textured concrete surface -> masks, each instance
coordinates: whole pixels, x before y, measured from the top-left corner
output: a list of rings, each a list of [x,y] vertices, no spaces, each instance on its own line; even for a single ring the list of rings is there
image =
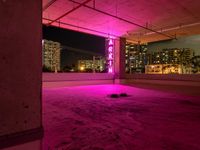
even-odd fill
[[[40,0],[29,1],[25,0],[17,1],[1,0],[0,3],[0,46],[1,44],[0,53],[0,137],[8,134],[12,134],[24,131],[41,127],[41,82],[42,78],[41,73],[42,66],[41,65],[41,36],[42,32],[41,15],[41,5],[42,5]]]
[[[41,145],[42,141],[40,140],[36,140],[38,141],[34,141],[25,143],[18,145],[17,145],[10,147],[2,149],[0,150],[41,150],[42,148],[41,147],[42,143]]]
[[[146,30],[134,25],[134,23],[163,33],[173,37],[176,33],[176,37],[180,37],[189,35],[200,34],[200,25],[199,20],[200,8],[199,10],[200,0],[175,0],[171,1],[167,0],[162,0],[158,1],[154,0],[99,0],[97,1],[91,1],[84,6],[83,6],[62,18],[57,22],[52,23],[52,25],[59,27],[70,29],[77,31],[108,37],[108,35],[114,35],[120,37],[122,36],[128,39],[136,42],[139,41],[143,42],[158,41],[166,39],[169,39],[169,37],[158,34],[154,34],[153,32]],[[60,1],[55,1],[52,5],[43,11],[43,23],[46,24],[50,23],[52,20],[56,19],[70,10],[79,5],[75,2],[83,3],[84,0],[77,1],[73,0],[65,1],[67,0],[58,0]],[[45,8],[51,2],[48,0],[43,0],[43,7]],[[123,19],[118,19],[113,16],[116,16]],[[111,13],[112,17],[108,15],[106,15]]]
[[[59,81],[57,82],[66,81],[77,81],[82,82],[80,81],[95,80],[93,81],[98,80],[112,80],[114,79],[114,75],[113,74],[103,73],[44,73],[43,72],[42,77],[43,82],[54,82]]]
[[[43,114],[44,120],[45,135],[43,141],[43,150],[49,150],[60,149],[67,150],[199,150],[200,148],[200,97],[198,96],[194,97],[185,95],[139,88],[120,85],[95,85],[90,86],[83,86],[59,88],[43,89],[43,104],[44,110]],[[110,98],[109,95],[113,93],[119,94],[123,92],[128,93],[129,97]]]

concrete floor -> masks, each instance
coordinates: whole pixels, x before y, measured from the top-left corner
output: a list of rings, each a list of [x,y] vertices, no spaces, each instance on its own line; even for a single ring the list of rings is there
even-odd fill
[[[43,122],[45,131],[45,135],[43,141],[43,149],[46,150],[127,150],[200,150],[200,96],[195,96],[195,97],[183,94],[166,91],[146,89],[132,86],[118,85],[94,85],[90,86],[83,86],[59,88],[43,89]],[[108,96],[112,93],[118,94],[126,92],[128,97],[111,98]]]

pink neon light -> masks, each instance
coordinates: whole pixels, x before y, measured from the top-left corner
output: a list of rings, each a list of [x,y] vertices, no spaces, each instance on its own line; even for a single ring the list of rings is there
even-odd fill
[[[109,66],[112,66],[112,61],[110,59],[109,63]]]
[[[114,47],[113,49],[114,44],[114,40],[113,39],[109,39],[108,44],[108,50],[107,48],[108,52],[108,62],[109,60],[108,67],[108,73],[113,73],[113,51]]]
[[[113,47],[111,46],[109,46],[108,50],[111,54],[113,51]]]
[[[113,45],[113,40],[111,38],[109,41],[109,45]]]
[[[109,59],[110,61],[113,57],[111,56],[114,54],[110,53],[109,55]]]
[[[111,69],[110,67],[108,70],[109,73],[112,73],[113,71],[112,67]]]

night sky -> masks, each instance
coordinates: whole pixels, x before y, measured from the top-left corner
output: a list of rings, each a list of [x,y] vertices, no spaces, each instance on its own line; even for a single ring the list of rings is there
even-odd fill
[[[43,26],[43,39],[51,40],[53,41],[60,42],[62,46],[63,45],[64,45],[72,47],[95,52],[104,54],[105,52],[105,38],[88,34],[83,33],[70,30],[60,28],[49,26]]]

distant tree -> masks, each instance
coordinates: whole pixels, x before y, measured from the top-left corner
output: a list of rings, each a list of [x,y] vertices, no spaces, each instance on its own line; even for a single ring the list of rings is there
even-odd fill
[[[71,66],[67,65],[65,65],[62,70],[64,72],[71,72],[72,68]]]
[[[50,68],[45,65],[43,65],[42,70],[44,72],[52,72]]]

